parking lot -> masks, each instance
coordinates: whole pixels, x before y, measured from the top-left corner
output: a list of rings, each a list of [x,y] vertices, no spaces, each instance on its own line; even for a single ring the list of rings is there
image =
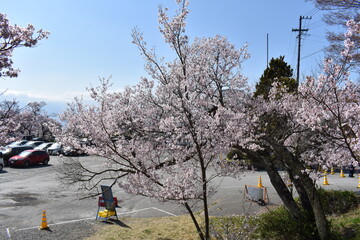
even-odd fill
[[[95,218],[98,208],[98,201],[97,197],[88,198],[80,200],[86,193],[78,193],[76,188],[62,185],[57,176],[56,167],[60,164],[60,157],[52,156],[48,165],[33,166],[29,168],[5,168],[0,174],[0,239],[22,239],[15,236],[28,231],[32,231],[41,224],[42,216],[42,210],[46,210],[47,222],[53,229],[62,224],[69,224],[73,227],[81,226],[80,222],[86,221],[96,225]],[[220,189],[211,200],[212,204],[210,210],[211,215],[225,215],[240,214],[245,212],[252,213],[266,208],[253,203],[243,201],[244,184],[257,185],[258,177],[262,176],[262,183],[268,190],[270,205],[276,205],[281,203],[271,185],[266,172],[259,172],[248,172],[239,180],[228,178],[215,179]],[[120,207],[117,211],[119,217],[148,217],[171,216],[186,214],[185,210],[179,205],[171,203],[161,203],[156,200],[138,196],[129,195],[115,185],[112,192],[119,200]],[[357,191],[357,178],[339,178],[337,174],[328,176],[329,185],[324,188],[345,189]],[[80,157],[82,161],[86,161],[94,165],[99,164],[99,160],[93,156]]]

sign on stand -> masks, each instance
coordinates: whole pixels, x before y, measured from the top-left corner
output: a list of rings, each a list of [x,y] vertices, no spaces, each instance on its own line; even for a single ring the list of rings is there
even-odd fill
[[[269,202],[268,195],[266,187],[262,187],[247,185],[245,185],[244,198],[245,200],[255,202],[259,204],[260,206],[264,206]]]
[[[116,197],[113,197],[112,191],[110,186],[101,185],[102,197],[99,197],[98,202],[98,209],[96,217],[96,221],[99,217],[101,219],[108,220],[110,216],[115,216],[118,221],[118,219],[116,209],[118,207],[118,202]],[[105,210],[101,211],[100,210],[101,207],[105,208]]]

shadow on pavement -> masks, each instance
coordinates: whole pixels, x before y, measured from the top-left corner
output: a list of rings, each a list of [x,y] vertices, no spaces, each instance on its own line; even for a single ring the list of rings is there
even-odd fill
[[[103,223],[108,224],[113,224],[113,225],[115,224],[121,227],[127,228],[131,228],[130,229],[132,228],[119,220],[111,219],[107,219],[109,220],[102,221]]]

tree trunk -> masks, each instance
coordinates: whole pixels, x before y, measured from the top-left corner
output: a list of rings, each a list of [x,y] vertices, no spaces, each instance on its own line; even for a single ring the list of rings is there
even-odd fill
[[[185,202],[184,206],[185,206],[190,215],[195,226],[199,236],[201,240],[205,240],[205,238],[202,231],[201,232],[200,224],[199,226],[198,222],[195,217],[193,212],[187,202]]]
[[[282,179],[277,170],[273,165],[270,165],[264,164],[266,170],[269,176],[271,182],[277,193],[281,199],[283,201],[284,205],[292,217],[293,219],[298,221],[302,219],[301,213],[300,209],[296,203],[291,193]]]
[[[307,193],[309,197],[315,219],[316,225],[318,229],[318,233],[321,240],[325,240],[329,239],[330,234],[330,230],[329,225],[323,210],[320,200],[320,198],[315,187],[315,185],[310,177],[306,174],[299,174],[300,178]]]
[[[208,199],[207,192],[207,184],[206,169],[205,164],[203,159],[202,158],[200,159],[202,175],[203,189],[203,205],[204,211],[205,229],[205,238],[206,240],[210,240],[210,234],[209,229],[210,231],[209,215],[208,210],[208,206],[207,197]]]
[[[269,141],[272,147],[272,151],[276,154],[277,159],[285,165],[287,169],[291,169],[292,174],[299,176],[300,180],[297,180],[293,177],[296,187],[301,198],[302,204],[308,209],[304,209],[309,212],[309,220],[316,223],[318,236],[321,240],[328,240],[330,229],[324,213],[314,184],[308,175],[302,173],[303,167],[302,163],[285,147],[274,142]],[[253,161],[262,164],[265,168],[276,191],[282,200],[286,208],[294,219],[298,221],[302,219],[300,210],[287,187],[280,176],[275,166],[271,161],[268,156],[263,156],[258,152],[251,151],[238,147],[239,151],[243,152]]]
[[[315,219],[314,214],[311,209],[312,209],[310,200],[308,196],[304,187],[299,178],[294,177],[293,171],[292,170],[288,170],[288,172],[290,179],[295,187],[300,199],[301,204],[303,209],[306,213],[306,217],[308,220],[309,221],[315,222]]]
[[[277,193],[283,202],[285,207],[288,211],[294,220],[301,220],[301,213],[300,209],[296,203],[291,193],[282,179],[276,167],[267,156],[264,155],[259,152],[256,152],[240,148],[242,147],[236,147],[240,151],[246,153],[247,157],[250,158],[253,163],[257,163],[263,166],[267,172],[269,176],[271,182]]]
[[[325,214],[321,205],[319,196],[315,187],[315,185],[311,179],[308,174],[301,172],[305,169],[301,161],[292,153],[285,147],[281,145],[272,142],[272,146],[278,158],[285,162],[288,169],[291,169],[293,173],[300,177],[300,181],[295,183],[302,186],[305,190],[311,205],[311,209],[314,215],[315,219],[315,223],[317,227],[318,235],[321,240],[325,240],[329,239],[330,231],[328,223]]]
[[[200,146],[201,145],[196,142],[198,141],[194,141],[196,144],[197,154],[199,158],[199,161],[201,170],[202,190],[203,200],[202,198],[203,204],[204,215],[205,227],[205,238],[206,240],[210,240],[210,225],[208,208],[208,204],[207,200],[208,200],[207,190],[207,186],[208,178],[207,180],[206,170],[207,170],[205,161],[203,157],[202,151]]]

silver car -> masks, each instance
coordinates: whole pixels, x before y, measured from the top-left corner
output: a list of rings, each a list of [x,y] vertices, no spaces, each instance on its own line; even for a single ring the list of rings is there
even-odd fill
[[[47,150],[48,154],[51,155],[58,155],[63,154],[63,149],[61,144],[59,143],[53,143]]]
[[[43,143],[38,146],[33,149],[35,150],[42,150],[46,151],[53,143]]]

